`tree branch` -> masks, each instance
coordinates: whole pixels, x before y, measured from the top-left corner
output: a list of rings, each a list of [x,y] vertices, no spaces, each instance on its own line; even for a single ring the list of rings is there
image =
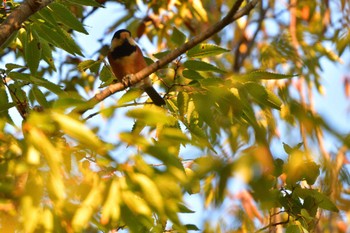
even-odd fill
[[[36,12],[45,7],[52,2],[54,1],[52,0],[26,0],[17,8],[12,12],[0,26],[0,46],[4,44],[9,37],[10,37],[12,33],[21,28],[22,23],[26,20],[32,15]]]
[[[209,38],[213,35],[220,31],[229,24],[241,17],[248,14],[255,6],[260,0],[253,0],[249,2],[239,11],[239,8],[244,0],[237,0],[226,16],[220,21],[213,25],[204,32],[194,37],[190,40],[181,46],[154,63],[135,74],[131,76],[130,80],[129,85],[125,85],[122,83],[116,83],[109,86],[96,95],[88,101],[86,106],[78,108],[74,110],[80,113],[84,113],[87,110],[91,108],[95,105],[113,94],[137,83],[148,76],[175,59],[184,53],[198,44]]]

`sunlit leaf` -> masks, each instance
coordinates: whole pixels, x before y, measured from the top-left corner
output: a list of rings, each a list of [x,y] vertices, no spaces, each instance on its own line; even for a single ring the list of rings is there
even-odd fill
[[[106,148],[93,132],[86,127],[83,123],[68,116],[63,114],[57,113],[52,113],[52,118],[59,124],[63,131],[69,135],[71,137],[83,144],[87,147],[92,149],[98,152],[103,154],[105,152]]]
[[[229,50],[213,44],[200,44],[191,49],[187,52],[187,56],[193,58],[200,58],[213,56],[221,54],[227,52],[231,51]]]
[[[205,62],[204,61],[192,60],[188,60],[183,64],[185,68],[197,71],[210,71],[220,73],[224,73],[226,72],[213,65]]]
[[[203,79],[205,78],[198,72],[194,70],[186,69],[182,72],[182,75],[186,78],[194,80],[198,80]]]
[[[91,0],[67,0],[70,2],[78,5],[87,6],[97,7],[101,7],[101,5],[97,2],[99,1]]]
[[[53,2],[47,7],[56,19],[61,22],[65,25],[72,29],[85,34],[89,34],[88,33],[85,29],[80,21],[73,15],[69,9],[62,4],[55,2]]]
[[[170,38],[172,42],[173,42],[177,45],[179,46],[185,43],[186,39],[186,35],[178,29],[175,27],[174,26],[173,31]]]

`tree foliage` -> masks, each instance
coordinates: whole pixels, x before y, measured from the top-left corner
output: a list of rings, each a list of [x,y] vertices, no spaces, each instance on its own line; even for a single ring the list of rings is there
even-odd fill
[[[185,232],[190,231],[213,232],[271,232],[275,231],[296,232],[345,232],[349,221],[344,217],[350,210],[349,193],[350,175],[346,163],[346,155],[350,143],[348,135],[336,130],[315,108],[313,95],[324,92],[323,81],[332,77],[322,77],[323,61],[337,64],[348,50],[349,42],[350,4],[346,1],[236,1],[100,1],[88,0],[42,1],[28,0],[23,3],[5,1],[0,10],[0,23],[7,24],[9,18],[20,19],[18,8],[26,4],[32,5],[29,18],[25,19],[1,46],[0,121],[0,227],[2,232],[103,232],[123,230],[131,232]],[[193,38],[197,38],[222,19],[231,7],[241,6],[232,23],[206,40],[194,45],[175,60],[159,68],[151,77],[168,104],[162,108],[152,105],[142,93],[132,88],[114,94],[115,78],[105,58],[109,41],[101,39],[98,51],[89,51],[89,42],[79,43],[79,37],[90,38],[86,22],[100,12],[115,8],[117,16],[106,17],[106,25],[88,25],[93,28],[106,27],[104,37],[110,38],[115,29],[126,28],[139,40],[149,65],[176,51]],[[209,216],[197,222],[190,219],[201,209]],[[327,139],[336,143],[337,149],[328,149],[324,144]],[[254,8],[239,16],[250,3]],[[190,202],[196,198],[201,202],[196,206]],[[4,35],[6,27],[0,27],[0,34]],[[154,45],[152,50],[142,42]],[[108,94],[100,97],[99,92]]]

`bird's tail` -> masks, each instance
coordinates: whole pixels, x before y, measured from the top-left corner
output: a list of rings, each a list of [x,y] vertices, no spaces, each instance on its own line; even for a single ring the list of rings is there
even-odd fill
[[[153,86],[149,86],[145,88],[144,89],[144,90],[148,95],[151,99],[155,105],[160,106],[165,105],[165,101],[164,100],[154,88]]]

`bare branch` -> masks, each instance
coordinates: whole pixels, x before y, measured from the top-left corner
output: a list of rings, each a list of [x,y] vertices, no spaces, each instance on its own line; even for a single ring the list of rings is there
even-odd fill
[[[115,93],[135,84],[145,78],[159,69],[172,61],[184,53],[198,44],[209,38],[213,35],[220,31],[225,27],[234,21],[243,16],[248,14],[255,6],[260,0],[253,0],[247,3],[243,9],[239,10],[239,8],[244,0],[237,0],[226,16],[222,20],[208,28],[206,31],[194,37],[190,40],[181,46],[154,63],[135,74],[131,76],[130,80],[129,85],[125,85],[121,83],[112,84],[89,100],[84,108],[78,108],[74,110],[81,113],[82,113],[91,108],[98,103]]]
[[[39,10],[45,7],[52,2],[54,1],[52,0],[26,0],[17,8],[12,12],[0,26],[0,46],[5,43],[7,39],[11,36],[12,33],[21,28],[22,23],[26,20],[32,15]]]

